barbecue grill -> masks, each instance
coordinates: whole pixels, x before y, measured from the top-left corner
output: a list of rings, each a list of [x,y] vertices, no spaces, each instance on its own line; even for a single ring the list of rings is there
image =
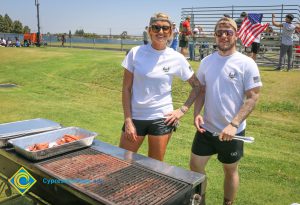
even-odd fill
[[[12,176],[23,166],[37,181],[25,195],[39,200],[39,204],[99,204],[116,205],[120,204],[125,205],[159,205],[163,204],[176,205],[192,204],[192,198],[200,192],[201,184],[204,180],[204,175],[173,166],[120,148],[94,139],[92,146],[71,151],[45,159],[37,161],[32,161],[19,154],[12,148],[5,147],[0,149],[0,171],[7,179]],[[46,183],[53,179],[57,182],[65,182],[63,183]]]

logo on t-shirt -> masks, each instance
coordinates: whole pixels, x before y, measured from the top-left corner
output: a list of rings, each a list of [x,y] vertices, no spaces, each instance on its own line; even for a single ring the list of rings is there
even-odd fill
[[[261,81],[259,76],[257,76],[253,77],[254,84],[255,83],[257,83]]]
[[[232,79],[235,78],[236,75],[235,72],[231,71],[228,76],[230,76],[228,77]]]
[[[170,69],[170,67],[163,67],[163,71],[166,72],[168,72]]]

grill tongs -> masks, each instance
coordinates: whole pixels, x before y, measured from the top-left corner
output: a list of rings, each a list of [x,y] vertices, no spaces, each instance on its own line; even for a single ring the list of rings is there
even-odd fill
[[[254,141],[254,137],[246,136],[239,136],[237,135],[233,137],[234,140],[238,140],[242,141],[246,143],[253,143]],[[218,137],[219,135],[219,133],[215,132],[214,131],[213,136]]]

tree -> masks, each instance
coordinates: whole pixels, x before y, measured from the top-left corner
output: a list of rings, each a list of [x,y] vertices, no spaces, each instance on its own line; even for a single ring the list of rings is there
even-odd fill
[[[0,15],[0,32],[4,32],[4,19],[2,15]]]
[[[17,20],[13,22],[12,30],[11,31],[12,33],[16,33],[20,34],[23,33],[23,26],[21,22]]]
[[[78,30],[76,30],[75,33],[75,35],[83,36],[84,34],[84,30],[82,29]]]
[[[23,31],[23,33],[30,33],[31,31],[31,30],[28,26],[24,26]]]
[[[3,19],[4,19],[3,31],[1,31],[5,33],[9,33],[11,32],[13,23],[10,17],[6,14],[5,15]]]

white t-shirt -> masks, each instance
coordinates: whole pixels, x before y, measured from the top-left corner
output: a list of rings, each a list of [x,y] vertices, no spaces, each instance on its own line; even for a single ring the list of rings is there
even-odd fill
[[[132,106],[132,118],[139,120],[150,120],[164,118],[167,113],[173,111],[173,108],[171,92],[171,88],[173,77],[177,76],[184,81],[188,80],[194,73],[191,67],[183,55],[168,47],[164,50],[159,51],[152,48],[150,44],[144,45],[132,48],[122,63],[122,66],[134,75],[133,80],[131,104]]]
[[[291,45],[293,45],[293,39],[292,37],[294,30],[295,32],[296,26],[290,23],[286,23],[286,22],[282,24],[283,26],[281,40],[282,44],[290,46]]]
[[[260,33],[254,40],[253,42],[260,43],[261,35]]]
[[[245,91],[262,85],[258,68],[254,60],[238,52],[236,52],[229,56],[222,56],[217,52],[215,52],[203,59],[197,72],[197,76],[201,84],[206,86],[206,90],[204,110],[204,123],[203,127],[210,132],[215,132],[220,133],[232,120],[237,114],[244,102],[245,96]],[[242,121],[236,133],[240,132],[246,128],[246,121]]]

